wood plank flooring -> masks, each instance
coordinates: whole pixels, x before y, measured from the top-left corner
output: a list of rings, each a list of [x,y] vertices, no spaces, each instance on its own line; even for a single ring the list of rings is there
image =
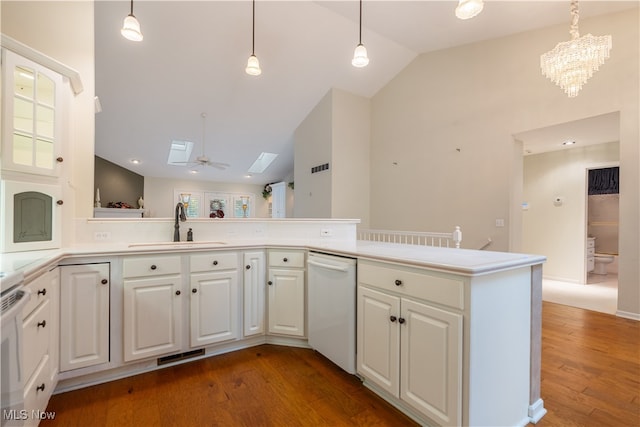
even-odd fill
[[[300,426],[412,426],[413,422],[360,384],[354,376],[348,375],[317,353],[304,349],[265,345],[156,371],[84,389],[53,396],[47,410],[56,412],[55,421],[42,421],[41,426]],[[548,413],[537,425],[542,427],[557,426],[640,426],[640,322],[552,303],[543,303],[542,376],[541,391]]]
[[[542,315],[542,367],[541,394],[548,412],[537,425],[542,427],[553,426],[640,426],[640,322],[617,317],[613,315],[545,302]]]

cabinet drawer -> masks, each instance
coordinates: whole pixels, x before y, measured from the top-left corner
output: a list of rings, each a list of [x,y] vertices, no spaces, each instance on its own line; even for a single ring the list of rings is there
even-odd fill
[[[305,260],[304,251],[286,250],[270,250],[268,256],[269,267],[281,267],[304,268]]]
[[[595,252],[595,248],[593,247],[588,247],[587,250],[587,256],[594,256]]]
[[[27,412],[29,419],[25,420],[24,426],[37,426],[40,421],[38,417],[32,415],[38,411],[45,411],[54,386],[52,378],[50,374],[51,370],[51,360],[47,354],[42,360],[31,378],[27,382],[24,389],[24,408]]]
[[[23,342],[24,378],[29,378],[44,355],[48,353],[50,341],[50,332],[53,326],[51,321],[50,308],[50,301],[47,300],[25,319],[23,325]]]
[[[448,277],[409,267],[393,266],[379,263],[364,261],[358,261],[358,282],[364,284],[408,296],[464,310],[464,278]]]
[[[595,244],[595,240],[593,239],[587,239],[587,248],[594,248]]]
[[[26,287],[31,293],[31,297],[29,301],[24,307],[23,311],[25,318],[30,313],[40,304],[49,298],[53,289],[51,289],[51,284],[49,280],[48,281],[49,276],[45,274],[26,285]]]
[[[199,272],[216,270],[237,269],[238,267],[238,255],[234,252],[210,252],[212,253],[190,255],[190,272]]]
[[[168,256],[155,256],[128,258],[125,258],[123,262],[123,277],[128,278],[148,276],[155,276],[180,273],[181,269],[181,256],[170,255]]]

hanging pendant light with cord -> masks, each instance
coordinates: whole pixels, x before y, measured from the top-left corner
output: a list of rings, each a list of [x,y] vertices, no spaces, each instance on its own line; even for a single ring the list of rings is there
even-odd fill
[[[143,36],[141,32],[140,25],[133,13],[133,0],[131,0],[131,10],[129,15],[124,19],[123,26],[121,30],[121,34],[127,39],[133,41],[143,41]]]
[[[455,10],[455,13],[458,18],[464,20],[472,18],[478,15],[483,9],[484,5],[483,0],[459,0],[459,3]]]
[[[248,59],[247,65],[245,69],[246,73],[253,76],[257,76],[261,74],[261,71],[258,59],[255,55],[255,0],[252,0],[252,9],[253,7],[252,16],[252,53]]]
[[[362,43],[362,0],[360,0],[359,30],[359,42],[355,49],[354,56],[352,60],[352,64],[354,67],[361,68],[367,66],[369,62],[369,59],[367,55],[367,51],[365,47]]]

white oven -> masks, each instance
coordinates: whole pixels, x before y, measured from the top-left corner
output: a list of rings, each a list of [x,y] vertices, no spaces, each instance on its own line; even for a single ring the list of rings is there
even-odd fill
[[[59,248],[61,244],[62,203],[60,186],[47,184],[19,181],[2,180],[0,188],[0,198],[2,217],[1,227],[2,239],[2,253]]]
[[[1,336],[0,359],[1,370],[0,375],[0,399],[1,403],[0,426],[8,426],[21,425],[23,417],[23,394],[22,351],[23,309],[30,297],[23,286],[21,274],[17,273],[8,274],[0,273],[1,295]]]

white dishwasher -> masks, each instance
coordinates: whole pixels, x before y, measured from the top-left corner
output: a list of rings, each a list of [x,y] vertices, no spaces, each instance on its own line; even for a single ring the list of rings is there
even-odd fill
[[[308,342],[310,346],[349,373],[356,374],[356,259],[320,253],[310,252],[307,259],[308,273]]]

